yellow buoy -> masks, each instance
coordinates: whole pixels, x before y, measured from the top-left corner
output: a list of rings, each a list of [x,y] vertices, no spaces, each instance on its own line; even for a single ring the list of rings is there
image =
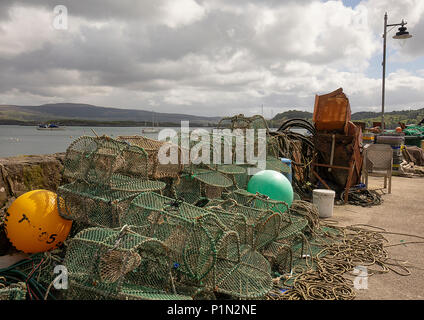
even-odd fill
[[[8,209],[5,222],[5,230],[8,238],[15,248],[26,253],[35,253],[47,251],[55,248],[61,245],[67,237],[70,231],[73,222],[59,216],[57,206],[57,195],[53,192],[46,190],[39,189],[28,192],[18,197],[11,205]]]

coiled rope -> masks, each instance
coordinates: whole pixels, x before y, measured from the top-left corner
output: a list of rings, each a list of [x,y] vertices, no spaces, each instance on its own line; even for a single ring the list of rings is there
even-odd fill
[[[322,250],[311,258],[313,267],[299,270],[293,269],[291,274],[278,277],[274,279],[274,286],[266,298],[270,300],[350,300],[356,297],[352,281],[345,276],[352,275],[352,271],[359,266],[367,267],[368,276],[384,273],[393,272],[401,276],[407,276],[411,274],[405,261],[390,258],[386,248],[407,243],[424,243],[424,241],[414,241],[395,244],[389,244],[383,234],[400,235],[424,239],[424,237],[415,235],[385,231],[384,229],[366,225],[354,225],[346,227],[330,227],[339,232],[336,236],[332,235],[331,239],[337,241],[328,241],[329,233],[316,231],[318,237],[314,242],[321,245]]]

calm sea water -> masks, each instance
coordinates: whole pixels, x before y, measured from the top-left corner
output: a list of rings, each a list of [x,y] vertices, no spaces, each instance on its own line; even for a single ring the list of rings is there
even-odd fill
[[[48,154],[60,152],[65,152],[70,143],[79,137],[84,135],[95,136],[89,127],[81,127],[73,126],[67,127],[63,130],[52,131],[48,130],[37,130],[35,126],[24,126],[0,125],[0,157],[6,157],[20,155],[31,155]],[[141,127],[97,127],[93,128],[98,135],[105,134],[113,138],[122,135],[144,135],[150,138],[157,138],[157,133],[148,133],[144,134]]]
[[[50,154],[60,152],[65,152],[70,143],[79,137],[84,135],[95,136],[90,127],[81,127],[73,126],[65,127],[64,130],[37,130],[35,126],[26,126],[0,125],[0,157],[7,157],[21,155],[31,155]],[[143,135],[149,138],[157,139],[158,133],[148,133],[144,134],[141,127],[94,127],[95,132],[99,135],[107,135],[113,138],[122,135]],[[303,132],[303,129],[294,129],[294,131]],[[172,129],[179,131],[178,126]],[[213,128],[202,128],[210,131]],[[164,129],[160,127],[157,129]]]

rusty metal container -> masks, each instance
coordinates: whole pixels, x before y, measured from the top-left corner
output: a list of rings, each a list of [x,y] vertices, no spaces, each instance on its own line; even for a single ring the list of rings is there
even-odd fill
[[[315,100],[313,119],[315,126],[318,131],[346,131],[348,123],[351,119],[351,111],[349,101],[344,93],[342,88],[339,89],[324,95],[316,95]]]

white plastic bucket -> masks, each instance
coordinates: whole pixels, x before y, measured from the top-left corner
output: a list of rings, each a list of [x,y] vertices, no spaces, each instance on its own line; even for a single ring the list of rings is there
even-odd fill
[[[327,218],[332,217],[334,205],[335,191],[331,190],[323,189],[314,189],[313,192],[313,203],[317,206],[319,213],[319,217],[322,218]]]

